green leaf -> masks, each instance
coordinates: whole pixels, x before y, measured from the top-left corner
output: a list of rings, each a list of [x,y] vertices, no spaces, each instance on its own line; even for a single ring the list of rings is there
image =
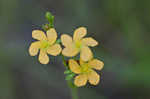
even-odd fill
[[[66,80],[71,80],[75,75],[76,74],[72,73],[68,75],[67,75],[65,79]]]
[[[65,69],[64,74],[69,74],[73,72],[70,70],[66,70]]]

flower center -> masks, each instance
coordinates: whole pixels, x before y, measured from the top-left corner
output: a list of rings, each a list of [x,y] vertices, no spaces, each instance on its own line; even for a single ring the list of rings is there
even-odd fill
[[[90,68],[86,62],[85,64],[81,65],[81,72],[84,73],[89,73],[90,72]]]
[[[75,42],[75,46],[80,49],[82,46],[82,42],[79,40]]]
[[[46,49],[50,46],[51,46],[49,42],[47,41],[42,41],[40,48],[42,49]]]

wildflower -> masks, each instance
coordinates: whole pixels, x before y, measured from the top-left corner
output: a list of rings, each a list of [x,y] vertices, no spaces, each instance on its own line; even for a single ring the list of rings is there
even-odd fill
[[[97,85],[99,83],[100,77],[93,69],[100,70],[103,68],[104,64],[103,62],[97,59],[93,59],[87,62],[85,62],[81,60],[80,59],[80,64],[79,66],[78,62],[72,59],[70,59],[69,62],[69,67],[71,71],[79,75],[75,77],[74,84],[79,87],[84,86],[87,82],[88,80],[89,82],[89,83],[93,85]]]
[[[39,40],[32,43],[31,44],[29,48],[29,54],[32,56],[34,56],[38,54],[39,50],[40,50],[39,56],[38,60],[39,58],[40,63],[45,64],[47,64],[49,62],[49,58],[47,54],[53,55],[54,56],[58,56],[56,55],[60,54],[61,50],[62,50],[60,45],[56,43],[57,35],[57,33],[55,29],[53,28],[49,29],[46,33],[48,35],[44,35],[46,34],[42,31],[40,30],[34,30],[32,33],[32,38],[37,39],[35,40]]]
[[[63,55],[68,57],[72,57],[77,55],[80,51],[81,52],[80,57],[83,61],[87,61],[91,59],[93,56],[92,52],[88,46],[93,47],[99,44],[98,43],[98,42],[92,38],[91,37],[83,38],[87,33],[87,29],[85,27],[81,27],[77,29],[74,32],[73,39],[68,35],[67,34],[63,34],[61,37],[61,39],[62,43],[65,47],[62,52]]]

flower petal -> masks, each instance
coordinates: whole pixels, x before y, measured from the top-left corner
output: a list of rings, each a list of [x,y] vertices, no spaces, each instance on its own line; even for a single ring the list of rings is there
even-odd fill
[[[57,38],[57,33],[55,29],[53,28],[49,29],[47,32],[47,36],[48,40],[52,46],[53,43],[54,44]]]
[[[85,63],[80,57],[80,62],[79,60],[81,66],[82,65]]]
[[[83,61],[89,61],[91,58],[92,60],[93,54],[90,48],[86,46],[84,46],[81,48],[81,52],[80,57]]]
[[[60,54],[61,50],[62,50],[60,44],[55,44],[53,45],[47,49],[47,53],[51,55],[56,56],[59,54]]]
[[[64,46],[67,47],[71,46],[72,44],[72,39],[69,35],[65,34],[64,33],[61,37],[61,41]]]
[[[44,32],[40,30],[33,30],[32,33],[32,38],[39,40],[47,40],[47,38]]]
[[[88,77],[87,79],[87,75],[83,74],[79,74],[81,75],[76,76],[74,82],[74,84],[78,87],[80,87],[86,85]]]
[[[49,58],[45,50],[40,50],[39,59],[40,63],[43,64],[48,64],[49,60]]]
[[[32,57],[33,56],[37,55],[40,47],[40,43],[41,45],[40,41],[38,41],[31,43],[31,44],[29,48],[29,53]]]
[[[62,54],[65,56],[70,57],[76,56],[79,52],[79,50],[75,48],[69,47],[67,47],[62,50]]]
[[[71,59],[69,61],[69,66],[71,71],[77,74],[79,74],[81,71],[81,69],[79,65],[75,60]]]
[[[81,40],[87,33],[87,29],[85,27],[81,27],[77,29],[76,29],[73,36],[73,40],[77,41],[75,40]]]
[[[93,47],[99,44],[98,43],[98,42],[92,38],[90,37],[86,38],[83,38],[82,41],[83,44],[89,46]]]
[[[88,75],[88,79],[90,83],[90,84],[95,85],[97,85],[98,84],[100,80],[100,76],[93,70],[91,70],[91,71]]]
[[[104,67],[104,63],[101,61],[97,59],[95,59],[91,60],[88,64],[89,66],[95,69],[100,70]]]

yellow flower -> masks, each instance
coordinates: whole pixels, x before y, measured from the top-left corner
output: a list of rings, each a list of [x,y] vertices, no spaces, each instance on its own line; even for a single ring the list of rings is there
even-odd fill
[[[32,31],[32,38],[37,39],[35,40],[39,40],[32,43],[31,44],[29,48],[29,54],[32,56],[34,56],[38,54],[38,53],[40,49],[39,58],[40,63],[45,64],[47,64],[49,62],[49,58],[47,54],[47,53],[51,55],[56,56],[59,54],[60,54],[61,50],[62,50],[60,44],[56,44],[57,34],[56,30],[53,28],[49,29],[46,33],[47,34],[46,36],[44,32],[40,30],[36,30]]]
[[[62,52],[63,55],[68,57],[72,57],[77,55],[80,51],[81,52],[80,57],[83,61],[87,61],[91,59],[92,59],[93,55],[92,52],[88,46],[93,47],[99,44],[98,43],[98,42],[92,38],[91,37],[83,38],[87,33],[87,29],[85,27],[81,27],[77,29],[74,32],[73,39],[68,35],[67,34],[63,34],[61,37],[61,41],[62,43],[65,47]]]
[[[71,71],[79,75],[75,77],[74,84],[79,87],[86,85],[87,81],[89,81],[89,83],[93,85],[97,85],[99,83],[100,77],[93,69],[100,70],[103,68],[104,64],[103,62],[97,59],[93,59],[87,62],[85,62],[81,60],[80,61],[80,65],[77,63],[78,62],[72,59],[70,59],[69,62],[69,67]]]

